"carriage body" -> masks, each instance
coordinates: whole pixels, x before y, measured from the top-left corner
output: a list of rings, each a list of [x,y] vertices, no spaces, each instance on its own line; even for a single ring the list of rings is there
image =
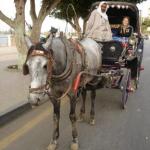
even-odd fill
[[[124,55],[128,61],[134,61],[132,60],[137,59],[137,67],[139,67],[140,66],[142,61],[143,51],[144,40],[141,33],[140,18],[139,10],[135,4],[124,2],[109,1],[107,2],[109,9],[108,7],[107,13],[111,27],[113,35],[113,41],[107,42],[102,42],[103,46],[102,51],[103,49],[103,63],[109,64],[109,60],[111,65],[111,58],[112,60],[112,64],[120,60],[114,60],[116,59],[118,58],[119,59],[119,56],[117,55],[121,55],[124,50]],[[128,16],[130,19],[130,24],[133,28],[133,33],[132,37],[129,38],[119,37],[116,36],[116,30],[118,29],[122,22],[122,19],[126,16]],[[97,2],[92,5],[91,10],[92,11],[98,7],[99,3],[100,2]],[[132,57],[131,59],[131,54],[135,57]],[[126,53],[125,51],[124,49],[126,49]],[[108,63],[107,61],[108,59]]]
[[[133,79],[136,85],[136,89],[138,87],[140,72],[143,54],[144,40],[141,33],[140,20],[140,16],[139,11],[136,5],[130,3],[124,2],[116,2],[110,1],[108,2],[107,2],[109,9],[108,7],[107,13],[112,31],[113,36],[113,40],[112,41],[104,42],[99,42],[102,46],[102,65],[101,74],[105,74],[104,75],[107,79],[107,87],[114,88],[120,88],[122,91],[122,100],[123,108],[124,108],[127,101],[128,95],[130,91],[130,83]],[[124,17],[127,16],[130,18],[130,24],[133,28],[133,32],[132,36],[128,38],[122,37],[117,37],[115,33],[116,33],[116,31],[120,26],[122,22],[123,17]],[[97,2],[92,5],[91,10],[92,11],[98,7],[99,6],[99,2]]]

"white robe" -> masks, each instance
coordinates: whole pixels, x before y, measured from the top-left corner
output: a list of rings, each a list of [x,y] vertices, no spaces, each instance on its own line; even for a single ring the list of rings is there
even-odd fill
[[[85,35],[86,37],[91,38],[98,41],[108,41],[112,40],[112,34],[109,22],[108,20],[103,18],[97,10],[97,9],[92,12],[90,17],[87,23]]]

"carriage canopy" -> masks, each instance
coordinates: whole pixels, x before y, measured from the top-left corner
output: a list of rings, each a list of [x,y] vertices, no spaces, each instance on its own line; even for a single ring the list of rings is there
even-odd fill
[[[130,19],[130,25],[133,26],[134,30],[134,32],[138,33],[139,35],[141,34],[140,31],[140,22],[139,11],[136,5],[131,3],[124,2],[120,2],[108,1],[107,3],[109,8],[108,9],[107,13],[112,30],[113,29],[117,28],[121,25],[123,17],[128,16]],[[92,11],[96,8],[98,7],[100,2],[97,2],[92,5],[91,10]]]

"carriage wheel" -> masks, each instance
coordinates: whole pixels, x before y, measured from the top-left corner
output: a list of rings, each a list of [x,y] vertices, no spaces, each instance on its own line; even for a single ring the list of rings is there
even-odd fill
[[[127,99],[128,101],[129,90],[131,78],[131,73],[130,69],[124,69],[124,74],[122,78],[121,84],[122,96],[122,104],[121,105],[124,110],[126,107]]]

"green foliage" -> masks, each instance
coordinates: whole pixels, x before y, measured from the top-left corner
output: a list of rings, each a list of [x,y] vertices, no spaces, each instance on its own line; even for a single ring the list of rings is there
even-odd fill
[[[147,32],[147,28],[150,27],[150,17],[147,17],[147,19],[146,17],[142,23],[142,31],[143,33]]]
[[[150,18],[148,17],[149,18],[145,18],[145,19],[142,24],[142,25],[147,27],[150,26]]]
[[[52,14],[53,15],[57,18],[61,19],[65,19],[65,20],[69,19],[71,20],[74,16],[75,18],[75,14],[76,12],[77,17],[81,17],[84,18],[88,13],[88,8],[89,10],[92,3],[91,0],[85,0],[87,1],[83,0],[63,0],[58,6]],[[72,4],[75,10],[75,12],[74,14],[74,10],[71,8],[73,7],[69,7],[69,4]],[[86,5],[85,3],[86,1]],[[68,12],[68,16],[67,14]]]

